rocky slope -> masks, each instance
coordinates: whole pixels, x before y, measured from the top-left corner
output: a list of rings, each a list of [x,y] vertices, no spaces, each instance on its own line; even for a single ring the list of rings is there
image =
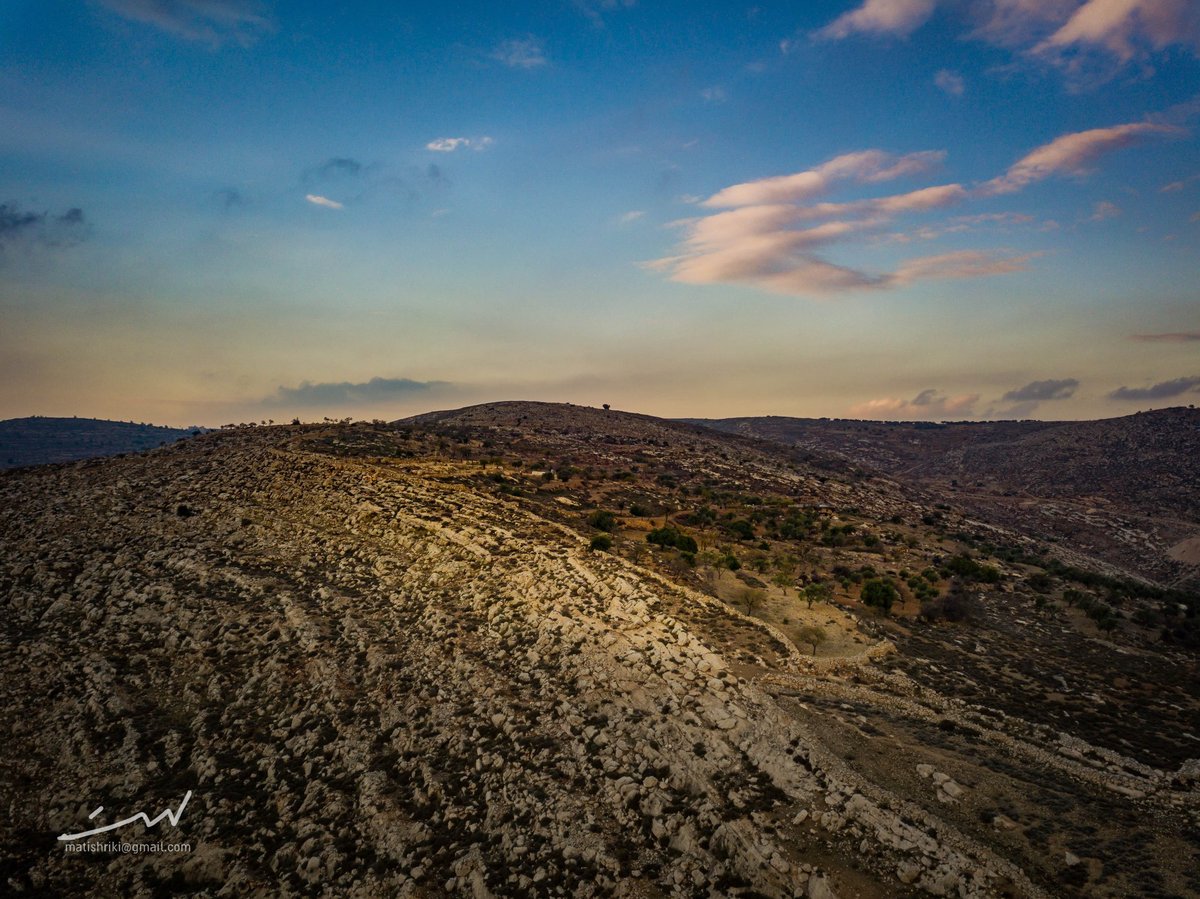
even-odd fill
[[[1058,540],[1094,558],[1166,583],[1187,583],[1198,578],[1195,564],[1181,566],[1179,547],[1200,534],[1200,409],[1177,407],[1098,421],[886,422],[758,417],[695,421],[715,429],[835,456],[939,494],[983,518],[1028,534]]]
[[[612,413],[527,406],[495,408],[406,424],[246,429],[217,433],[143,455],[27,470],[0,477],[0,594],[3,600],[0,694],[8,711],[0,757],[0,861],[8,895],[413,896],[909,896],[1178,895],[1200,890],[1188,850],[1200,826],[1196,763],[1153,764],[1055,728],[940,689],[923,670],[940,664],[904,650],[905,633],[863,622],[858,653],[810,658],[779,626],[740,614],[699,578],[621,541],[613,552],[593,551],[563,482],[526,462],[516,475],[493,455],[590,454],[592,466],[663,463],[681,477],[825,496],[893,517],[908,499],[885,483],[865,486],[740,442]],[[68,855],[55,836],[176,804],[187,789],[194,795],[176,828],[128,826],[124,840],[190,842],[184,854]],[[668,502],[659,480],[641,485],[649,501]],[[604,482],[615,491],[640,482],[623,476]]]

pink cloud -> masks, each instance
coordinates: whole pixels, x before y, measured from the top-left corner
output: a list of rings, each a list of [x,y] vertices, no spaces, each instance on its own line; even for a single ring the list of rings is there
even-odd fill
[[[993,252],[973,250],[964,250],[913,259],[902,264],[890,278],[891,283],[899,286],[921,280],[979,277],[1023,271],[1027,268],[1027,262],[1039,254],[1004,255]]]
[[[986,0],[976,6],[982,18],[972,36],[1000,46],[1015,47],[1029,43],[1046,34],[1065,22],[1079,6],[1078,0]]]
[[[1093,205],[1093,213],[1087,220],[1091,222],[1098,222],[1117,217],[1122,214],[1121,208],[1108,201],[1099,201]]]
[[[960,9],[965,7],[976,24],[967,36],[1021,53],[1024,58],[1055,64],[1070,77],[1095,76],[1093,63],[1100,63],[1099,75],[1102,81],[1130,62],[1181,44],[1200,54],[1200,5],[1194,0],[970,0],[867,0],[812,34],[815,39],[841,40],[859,34],[907,37],[930,19],[939,5]],[[946,77],[938,86],[956,96],[961,82]],[[784,41],[785,53],[796,41]]]
[[[1138,122],[1065,134],[1032,151],[1008,169],[1005,174],[984,184],[981,191],[985,195],[996,195],[1016,192],[1030,184],[1060,174],[1080,176],[1088,173],[1090,165],[1103,155],[1128,146],[1152,135],[1178,136],[1186,133],[1184,129],[1174,126],[1149,122]]]
[[[965,82],[961,75],[955,72],[943,69],[937,72],[935,76],[934,82],[937,87],[948,95],[956,97],[961,97],[965,91]]]
[[[1180,180],[1163,185],[1159,191],[1163,193],[1169,193],[1183,191],[1196,181],[1200,180],[1200,173]]]
[[[1157,51],[1174,44],[1187,44],[1200,48],[1200,10],[1194,0],[1088,0],[1054,33],[1034,47],[1034,53],[1058,52],[1074,47],[1097,47],[1105,49],[1123,63],[1137,55],[1139,46],[1147,44]]]
[[[872,272],[838,264],[816,254],[818,249],[887,228],[896,218],[950,207],[969,200],[972,194],[960,184],[952,183],[849,202],[798,203],[838,181],[877,182],[925,168],[945,155],[931,150],[898,158],[877,150],[842,155],[805,172],[738,184],[715,193],[704,205],[721,210],[674,222],[685,231],[676,254],[645,263],[645,268],[666,273],[671,280],[691,284],[744,283],[772,292],[819,297],[851,290],[896,287],[927,279],[977,277],[1020,271],[1033,255],[1015,256],[979,250],[960,251],[916,258],[900,264],[894,271]],[[927,238],[971,227],[963,223],[929,230]],[[995,219],[1009,221],[1013,214],[995,213]],[[897,234],[896,241],[911,239]]]
[[[859,418],[895,420],[926,420],[956,417],[970,417],[973,413],[973,408],[980,398],[980,394],[965,394],[954,396],[947,396],[931,388],[922,391],[911,400],[890,397],[873,399],[853,406],[849,411],[851,415]]]
[[[879,150],[867,150],[838,156],[815,168],[790,175],[771,177],[729,186],[703,202],[706,207],[732,207],[808,200],[827,192],[838,182],[848,180],[860,183],[876,183],[927,172],[945,159],[945,151],[921,151],[897,157]]]
[[[856,33],[907,36],[927,21],[935,9],[937,0],[866,0],[861,6],[842,15],[816,33],[816,37],[835,40],[845,38]]]

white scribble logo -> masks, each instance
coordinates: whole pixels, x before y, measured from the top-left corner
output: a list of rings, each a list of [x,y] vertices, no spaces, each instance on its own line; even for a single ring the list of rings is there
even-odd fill
[[[188,802],[192,795],[192,791],[188,790],[178,808],[173,810],[168,807],[152,819],[144,812],[140,812],[111,824],[73,834],[60,834],[57,839],[61,841],[75,841],[99,834],[113,831],[141,820],[147,828],[154,827],[165,819],[169,820],[171,826],[176,827]],[[95,819],[103,810],[103,806],[98,806],[88,817],[89,821]]]

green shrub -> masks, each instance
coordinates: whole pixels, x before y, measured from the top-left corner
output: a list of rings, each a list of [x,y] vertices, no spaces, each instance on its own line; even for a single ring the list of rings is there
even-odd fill
[[[862,602],[866,605],[879,608],[887,615],[898,596],[895,586],[888,578],[873,578],[864,583],[861,595]]]
[[[683,534],[676,528],[668,526],[650,531],[647,535],[647,542],[666,548],[673,548],[694,554],[698,551],[698,544],[691,536]]]
[[[1001,575],[999,570],[992,566],[980,563],[965,553],[951,558],[945,565],[947,571],[966,580],[987,583],[998,583],[1001,579]]]
[[[601,531],[611,532],[615,530],[617,522],[615,514],[610,511],[601,509],[590,514],[587,520],[589,525]]]

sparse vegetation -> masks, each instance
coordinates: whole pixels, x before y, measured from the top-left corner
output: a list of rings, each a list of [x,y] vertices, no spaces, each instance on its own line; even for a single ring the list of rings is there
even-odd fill
[[[694,538],[681,532],[673,526],[660,527],[649,532],[646,537],[647,542],[666,548],[673,548],[694,554],[698,551],[698,544]]]
[[[862,602],[867,606],[879,609],[881,613],[887,615],[898,597],[898,593],[892,581],[886,578],[873,578],[866,581],[863,585],[861,596]]]
[[[589,525],[599,530],[609,532],[613,532],[617,525],[617,519],[614,513],[610,511],[601,509],[595,511],[589,515],[588,520]]]
[[[798,629],[797,634],[798,641],[811,646],[812,650],[812,655],[815,657],[818,647],[828,639],[825,630],[818,626],[805,626]]]

